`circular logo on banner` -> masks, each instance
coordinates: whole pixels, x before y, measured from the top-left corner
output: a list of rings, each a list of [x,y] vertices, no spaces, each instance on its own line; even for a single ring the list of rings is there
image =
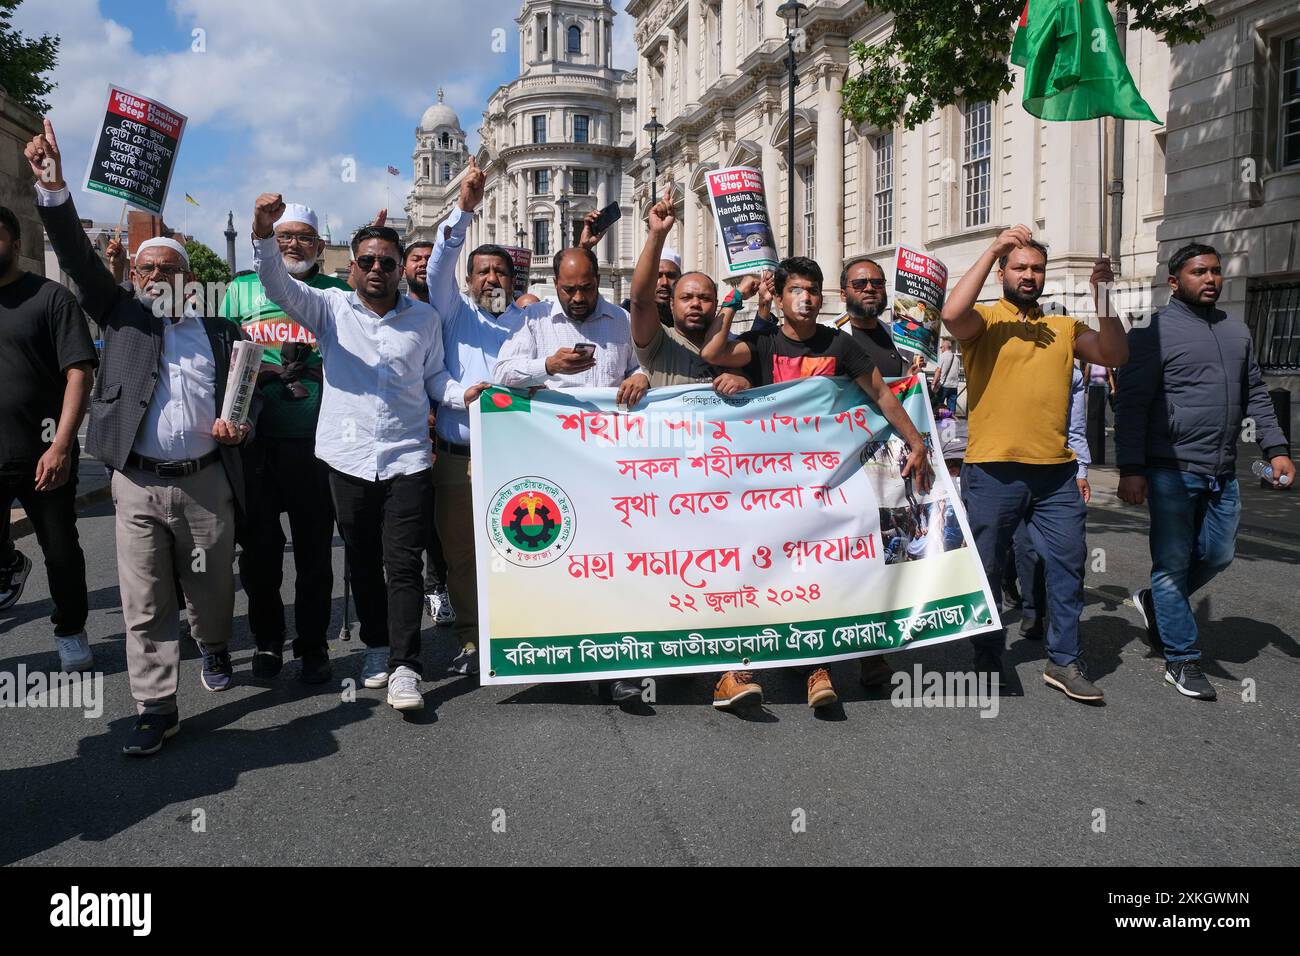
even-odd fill
[[[506,560],[519,567],[543,566],[554,561],[564,554],[572,542],[575,525],[574,509],[566,493],[555,484],[540,478],[530,476],[513,480],[500,488],[491,499],[486,518],[488,536],[493,548]]]

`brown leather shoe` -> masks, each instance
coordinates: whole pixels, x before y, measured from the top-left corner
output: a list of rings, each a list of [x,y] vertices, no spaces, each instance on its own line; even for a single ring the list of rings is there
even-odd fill
[[[723,673],[718,680],[714,690],[713,707],[720,709],[728,709],[738,704],[751,702],[760,705],[763,698],[762,686],[754,679],[752,672],[744,671],[732,671]]]
[[[860,682],[866,688],[873,688],[889,683],[894,671],[883,654],[866,657],[861,659]]]
[[[818,708],[831,705],[837,702],[838,698],[826,668],[817,668],[810,673],[807,684],[808,692],[808,704],[810,708]]]

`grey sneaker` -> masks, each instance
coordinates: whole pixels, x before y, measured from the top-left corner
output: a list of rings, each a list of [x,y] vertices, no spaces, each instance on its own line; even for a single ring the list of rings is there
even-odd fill
[[[78,634],[65,637],[56,637],[56,643],[61,663],[61,670],[68,673],[87,671],[93,667],[94,661],[86,632],[82,631]]]
[[[1213,701],[1217,699],[1217,694],[1213,686],[1205,676],[1196,660],[1189,660],[1180,662],[1166,662],[1165,681],[1173,686],[1183,695],[1197,699]]]
[[[388,703],[395,709],[401,711],[421,710],[424,706],[424,700],[418,689],[419,676],[409,667],[403,665],[396,667],[388,681]]]
[[[366,648],[363,661],[362,672],[363,685],[367,688],[375,689],[386,686],[389,682],[388,661],[389,651],[388,647]]]
[[[1095,703],[1103,701],[1104,697],[1102,690],[1088,680],[1082,661],[1075,661],[1064,667],[1049,660],[1046,665],[1043,676],[1045,683],[1058,689],[1074,700]]]

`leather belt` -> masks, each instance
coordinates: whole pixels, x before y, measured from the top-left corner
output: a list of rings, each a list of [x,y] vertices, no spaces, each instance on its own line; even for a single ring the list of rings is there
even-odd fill
[[[161,461],[145,457],[132,452],[128,456],[126,463],[130,466],[167,478],[188,476],[217,461],[221,457],[219,448],[197,459],[166,461]]]
[[[469,445],[462,444],[445,441],[441,437],[435,436],[434,446],[436,450],[443,451],[463,457],[471,457],[471,449]]]

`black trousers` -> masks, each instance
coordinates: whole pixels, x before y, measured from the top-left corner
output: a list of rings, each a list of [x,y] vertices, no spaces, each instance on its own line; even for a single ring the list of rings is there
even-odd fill
[[[311,649],[325,650],[331,613],[333,516],[327,467],[314,456],[314,439],[267,438],[254,441],[244,451],[245,490],[247,511],[239,537],[242,548],[239,560],[240,580],[249,602],[249,625],[259,650],[278,650],[284,645],[286,633],[284,606],[281,596],[285,542],[280,515],[287,512],[292,536],[295,571],[294,615],[296,636],[292,646],[296,658]]]
[[[448,579],[448,568],[435,522],[430,520],[425,553],[425,565],[424,588],[427,594],[446,587]],[[434,501],[431,497],[429,508],[430,516],[435,512]]]
[[[389,669],[404,665],[422,673],[420,636],[423,608],[423,584],[422,559],[431,522],[432,469],[384,480],[367,481],[330,469],[329,481],[338,525],[344,541],[352,592],[356,602],[360,638],[367,647],[389,647]]]
[[[76,456],[70,465],[75,472],[64,485],[52,491],[35,491],[35,462],[0,466],[0,502],[5,502],[4,536],[0,543],[0,566],[10,566],[15,562],[16,550],[9,535],[8,502],[17,499],[31,521],[38,542],[43,552],[54,612],[51,616],[56,636],[72,636],[84,630],[88,608],[85,562],[76,525]]]

